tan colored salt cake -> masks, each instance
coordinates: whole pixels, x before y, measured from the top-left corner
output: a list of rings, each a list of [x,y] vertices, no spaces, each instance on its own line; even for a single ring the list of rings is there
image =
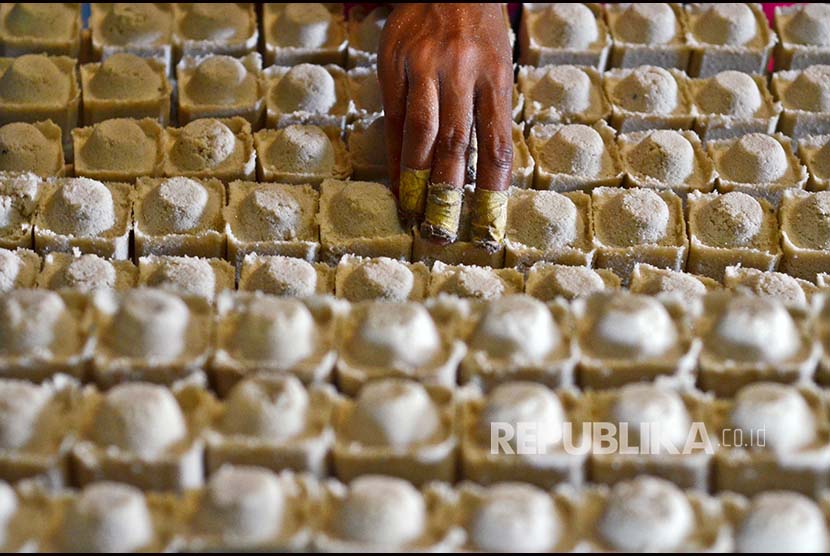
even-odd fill
[[[280,129],[265,129],[254,133],[254,142],[257,153],[257,176],[260,181],[270,181],[295,184],[307,184],[317,187],[325,178],[346,179],[351,178],[352,170],[350,157],[342,138],[340,128],[293,124]]]
[[[659,377],[662,382],[678,386],[693,386],[699,341],[692,336],[682,308],[665,299],[619,291],[596,292],[586,297],[576,299],[572,304],[573,315],[576,320],[575,331],[581,354],[578,372],[578,383],[582,388],[608,389],[635,382],[652,381]]]
[[[783,272],[763,271],[756,269],[737,266],[730,266],[725,269],[723,281],[724,287],[731,290],[764,298],[773,298],[790,307],[808,309],[808,304],[813,295],[818,292],[818,288],[813,282],[797,278]]]
[[[320,239],[322,247],[321,260],[335,264],[341,255],[349,253],[366,257],[385,256],[396,259],[409,260],[412,252],[412,238],[402,226],[398,218],[396,201],[393,194],[386,186],[377,183],[326,179],[321,184],[319,219],[320,231]]]
[[[217,313],[219,321],[217,332],[217,350],[211,364],[211,372],[218,392],[224,396],[241,380],[260,372],[265,376],[294,376],[306,384],[330,382],[336,358],[334,347],[335,310],[330,303],[309,301],[254,292],[229,292],[222,293],[217,300]]]
[[[28,173],[0,172],[0,248],[12,249],[33,247],[33,227],[35,214],[42,187],[40,178],[34,174]]]
[[[35,281],[41,265],[41,259],[35,252],[24,248],[9,249],[0,247],[0,294],[17,289],[31,288],[35,287]]]
[[[537,262],[528,269],[525,285],[525,293],[542,301],[549,302],[561,298],[568,301],[597,292],[608,290],[615,290],[620,288],[620,278],[610,270],[604,269],[595,269],[585,266],[575,266],[543,262]]]
[[[385,140],[385,127],[383,115],[371,118],[357,120],[348,126],[346,132],[346,141],[354,179],[361,180],[383,181],[388,179],[387,152]]]
[[[92,254],[52,252],[43,257],[43,267],[37,278],[37,287],[61,292],[72,291],[82,293],[87,293],[100,289],[108,289],[122,291],[135,287],[138,280],[138,269],[130,260],[111,260]]]
[[[727,292],[710,293],[705,300],[705,313],[695,326],[696,332],[703,340],[699,361],[699,387],[722,397],[733,397],[744,385],[765,381],[794,384],[807,383],[812,379],[820,358],[820,349],[809,329],[809,323],[802,309],[790,307],[778,298]]]
[[[830,189],[830,135],[818,135],[801,138],[798,142],[798,153],[799,157],[808,170],[809,177],[807,185],[807,189],[811,191],[821,191]]]
[[[803,189],[808,179],[807,171],[793,152],[791,140],[780,133],[769,135],[758,133],[750,133],[737,138],[708,142],[707,147],[718,174],[718,190],[722,193],[738,191],[766,199],[775,206],[779,205],[783,191]]]
[[[666,69],[650,65],[645,65],[632,68],[620,68],[607,71],[603,77],[603,84],[606,95],[612,105],[611,125],[621,133],[651,129],[691,129],[696,112],[688,92],[688,79],[684,73],[675,69]],[[643,6],[654,4],[639,4]]]
[[[173,87],[168,79],[166,69],[162,62],[153,58],[146,58],[126,52],[121,52],[108,57],[102,62],[81,64],[80,75],[83,93],[82,101],[84,124],[89,125],[115,118],[152,118],[158,121],[160,125],[166,126],[170,120]]]
[[[382,31],[391,11],[390,7],[382,5],[371,9],[360,6],[354,6],[349,9],[347,25],[348,37],[348,57],[347,64],[349,68],[376,66],[378,49]]]
[[[256,51],[259,37],[255,3],[176,3],[174,7],[173,43],[176,59],[186,56],[194,56],[208,54],[216,54],[234,56],[243,56]]]
[[[614,3],[605,6],[605,14],[613,41],[609,66],[616,68],[630,68],[645,65],[685,70],[690,56],[690,48],[686,43],[683,7],[678,3]]]
[[[429,270],[423,262],[408,263],[385,257],[370,258],[350,255],[346,254],[342,257],[337,265],[335,273],[335,293],[337,297],[345,299],[350,302],[356,302],[370,300],[381,300],[398,302],[423,300],[427,294],[427,287],[430,277]]]
[[[704,493],[692,490],[686,491],[664,479],[645,475],[610,486],[587,487],[583,490],[575,518],[579,549],[591,552],[639,552],[651,550],[665,552],[704,551],[727,551],[731,549],[728,526],[724,522],[717,500]]]
[[[96,254],[106,258],[123,259],[129,258],[129,239],[131,227],[131,185],[117,182],[103,182],[87,178],[59,178],[45,184],[38,203],[38,210],[34,222],[35,249],[42,255],[54,251],[69,252],[75,249],[82,253]]]
[[[13,378],[40,383],[59,374],[68,375],[78,379],[85,379],[88,363],[91,356],[92,344],[89,321],[85,318],[87,305],[84,299],[77,296],[62,295],[56,292],[38,289],[17,289],[0,294],[0,362],[4,378]]]
[[[725,70],[709,77],[689,80],[689,90],[697,112],[694,128],[703,140],[735,138],[751,133],[774,133],[782,110],[782,104],[774,100],[769,90],[766,77],[762,75],[752,75],[734,70]]]
[[[204,480],[204,440],[201,434],[206,424],[197,417],[200,411],[205,411],[210,400],[206,390],[194,385],[178,385],[172,388],[147,382],[130,382],[116,385],[105,391],[87,391],[84,401],[86,408],[78,440],[71,450],[77,484],[83,486],[100,481],[115,481],[147,490],[183,491],[201,486]]]
[[[448,265],[437,260],[432,267],[429,288],[429,297],[435,297],[441,294],[453,295],[462,298],[470,298],[486,300],[491,300],[510,294],[523,292],[524,286],[524,278],[522,273],[513,268],[500,268],[496,269],[471,265]]]
[[[293,124],[309,124],[321,126],[330,126],[342,129],[345,125],[350,105],[346,73],[342,68],[334,65],[317,65],[304,63],[293,67],[275,66],[268,67],[263,73],[266,85],[265,97],[268,128],[278,128]]]
[[[452,389],[456,383],[456,370],[465,352],[465,345],[456,336],[454,329],[433,317],[424,304],[413,302],[400,303],[379,301],[366,301],[351,305],[348,315],[340,319],[336,336],[338,343],[337,382],[339,389],[349,395],[355,395],[364,384],[379,378],[392,377],[408,377],[427,384],[434,384]]]
[[[815,281],[817,274],[830,270],[830,191],[821,191],[814,193],[793,190],[785,192],[779,211],[781,230],[781,243],[783,250],[783,256],[781,260],[781,271],[804,280]]]
[[[95,61],[101,61],[119,52],[127,52],[146,58],[156,58],[163,63],[169,76],[173,74],[172,43],[173,21],[173,6],[169,3],[135,3],[131,4],[113,3],[97,3],[92,5],[89,21],[90,35],[89,46],[91,58]]]
[[[714,279],[685,272],[660,268],[644,263],[637,263],[634,267],[628,289],[633,293],[658,296],[670,299],[675,298],[689,306],[699,301],[709,292],[721,289],[721,284]]]
[[[594,233],[593,240],[596,251],[595,266],[610,269],[620,276],[623,284],[627,285],[635,263],[646,263],[659,267],[678,271],[684,268],[689,245],[681,200],[674,192],[637,188],[630,189],[598,188],[592,192],[592,205]]]
[[[77,60],[64,56],[48,56],[41,54],[29,54],[14,58],[0,58],[0,98],[4,107],[0,114],[0,126],[12,122],[35,122],[51,120],[61,128],[64,149],[71,154],[71,131],[78,123],[81,90],[77,80]]]
[[[351,101],[349,119],[354,120],[380,115],[383,111],[381,92],[376,67],[357,67],[347,71],[347,82],[348,96]]]
[[[626,175],[627,186],[671,191],[684,198],[690,191],[699,191],[710,192],[714,188],[716,177],[714,166],[699,137],[695,132],[688,130],[650,130],[619,135],[617,140],[620,155]]]
[[[348,42],[342,4],[306,3],[266,3],[263,9],[262,22],[266,65],[292,66],[305,63],[345,65]]]
[[[260,255],[256,253],[248,253],[242,260],[238,287],[239,291],[258,291],[271,295],[303,298],[334,293],[334,287],[335,271],[328,265],[321,263],[312,263],[300,258],[278,255]]]
[[[538,261],[545,261],[564,264],[590,266],[594,253],[590,196],[580,191],[559,193],[555,191],[511,189],[507,210],[507,218],[505,266],[526,268]]]
[[[604,452],[598,439],[589,461],[589,472],[592,482],[611,485],[646,475],[667,480],[682,488],[706,491],[712,479],[712,454],[707,452],[708,446],[699,444],[685,453],[688,438],[694,438],[693,423],[705,423],[707,406],[705,397],[696,391],[682,392],[655,383],[631,383],[614,390],[587,392],[585,399],[591,421],[613,424],[613,436],[619,443],[617,449]]]
[[[178,90],[177,104],[178,112],[178,122],[182,125],[200,118],[238,116],[248,121],[255,130],[262,126],[264,115],[264,99],[265,89],[261,74],[262,62],[259,53],[254,52],[238,58],[221,54],[210,54],[192,57],[184,57],[178,64],[176,69]]]
[[[213,472],[205,486],[186,494],[179,508],[180,520],[172,545],[178,550],[191,551],[235,550],[244,551],[299,551],[308,550],[314,508],[307,477],[287,471],[276,474],[266,469],[250,465],[228,466]]]
[[[138,280],[138,286],[150,287],[172,292],[180,295],[198,297],[212,303],[222,291],[235,289],[235,267],[223,259],[182,256],[156,255],[149,255],[138,258],[139,275]]]
[[[779,43],[774,50],[775,70],[802,69],[813,65],[830,63],[830,7],[821,3],[806,3],[787,6],[776,6],[773,20],[774,28],[779,38]]]
[[[309,185],[298,185],[234,181],[229,186],[229,203],[224,210],[228,243],[228,259],[239,266],[245,255],[255,252],[264,255],[283,255],[297,257],[312,261],[318,259],[320,244],[318,212],[320,194]]]
[[[588,192],[596,186],[620,186],[623,179],[623,173],[615,140],[615,131],[602,120],[590,126],[583,124],[567,124],[534,125],[529,132],[528,146],[535,162],[534,188],[562,192],[580,190]]]
[[[159,178],[139,177],[134,195],[133,215],[134,249],[136,258],[149,255],[173,255],[224,258],[226,250],[225,224],[222,212],[225,204],[225,186],[216,178],[193,178],[183,177]]]
[[[361,475],[382,474],[407,480],[416,485],[422,485],[433,480],[454,481],[456,477],[457,447],[454,398],[451,390],[435,386],[426,386],[408,378],[383,378],[365,384],[353,399],[341,398],[334,411],[332,422],[336,437],[333,453],[334,474],[342,481],[348,482]]]
[[[530,381],[544,384],[552,388],[573,386],[578,355],[573,349],[568,311],[564,303],[547,304],[525,294],[513,294],[488,302],[467,324],[464,336],[469,348],[460,368],[460,382],[471,383],[487,391],[501,384],[513,381]]]
[[[783,105],[783,113],[780,119],[779,130],[795,140],[803,137],[830,133],[830,64],[830,59],[823,65],[814,65],[801,70],[780,71],[773,74],[771,84],[773,92]]]
[[[141,287],[122,292],[100,290],[95,292],[92,301],[93,317],[96,333],[96,343],[93,364],[93,377],[100,386],[107,387],[128,380],[145,380],[150,382],[169,384],[201,372],[206,366],[210,349],[212,314],[211,306],[201,297],[178,295],[164,290]]]
[[[720,400],[713,402],[711,410],[715,428],[714,433],[720,435],[724,429],[743,432],[745,447],[739,444],[723,446],[715,455],[714,464],[715,490],[728,491],[750,496],[773,490],[787,490],[813,497],[819,496],[829,485],[830,457],[827,413],[820,394],[815,388],[794,386],[769,382],[758,382],[740,388],[732,400]],[[753,438],[758,445],[759,431],[765,431],[763,446],[749,446]]]
[[[601,5],[593,3],[556,3],[554,4],[528,4],[522,12],[519,36],[520,48],[520,63],[524,65],[539,66],[569,64],[592,67],[600,71],[604,71],[611,48],[612,40],[603,17]]]
[[[0,126],[0,172],[31,172],[41,177],[64,176],[66,171],[61,133],[61,129],[50,120],[32,123],[20,122],[13,122]]]
[[[768,21],[760,4],[754,3],[692,3],[684,5],[686,20],[686,41],[691,50],[688,72],[691,77],[709,77],[726,70],[734,70],[749,74],[763,75],[766,71],[773,48],[778,41],[776,34],[770,30]]]
[[[602,91],[601,74],[594,68],[571,65],[559,65],[539,68],[531,67],[522,67],[518,74],[518,87],[525,100],[523,116],[523,120],[528,123],[577,123],[592,124],[610,116],[610,106]]]
[[[102,121],[89,127],[77,128],[72,131],[72,137],[74,148],[74,169],[77,176],[100,180],[130,182],[141,176],[155,177],[161,175],[163,154],[161,146],[162,129],[156,121],[149,118],[138,120],[121,118]]]
[[[80,3],[3,3],[0,9],[0,56],[14,57],[34,53],[43,53],[51,55],[62,55],[78,58],[81,50],[82,11]]]
[[[180,128],[165,127],[162,137],[162,147],[164,154],[163,170],[165,176],[211,177],[226,181],[237,179],[254,179],[256,167],[256,154],[254,149],[250,123],[241,117],[231,118],[208,118],[195,120]]]
[[[745,267],[767,270],[776,270],[781,257],[779,238],[778,221],[774,207],[765,199],[758,199],[740,191],[734,191],[725,194],[715,193],[706,194],[695,192],[690,193],[687,199],[687,216],[690,247],[686,270],[693,273],[721,280],[726,267],[739,264]]]

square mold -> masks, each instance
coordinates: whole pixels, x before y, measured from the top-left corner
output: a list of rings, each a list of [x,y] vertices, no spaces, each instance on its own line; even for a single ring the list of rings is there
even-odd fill
[[[67,375],[79,379],[85,379],[93,345],[90,326],[86,313],[88,304],[84,296],[61,294],[48,290],[20,289],[0,294],[0,310],[4,315],[0,337],[0,366],[4,378],[16,378],[33,382],[43,382],[57,375]]]
[[[781,103],[774,100],[764,75],[751,75],[732,70],[727,70],[708,77],[689,80],[689,91],[695,105],[697,115],[694,128],[703,140],[738,138],[749,133],[774,133],[783,109]]]
[[[98,180],[130,182],[141,176],[155,177],[161,175],[163,155],[161,145],[162,129],[156,121],[149,118],[138,120],[124,118],[107,120],[89,127],[77,128],[72,131],[74,154],[74,170],[76,175]]]
[[[349,9],[347,25],[348,35],[348,55],[347,66],[351,68],[375,66],[377,62],[377,53],[381,32],[391,11],[389,6],[380,6],[371,8],[362,6],[354,6]]]
[[[798,153],[801,160],[807,168],[809,176],[807,185],[807,189],[811,191],[822,191],[830,189],[830,135],[819,135],[802,138],[798,142]]]
[[[266,84],[266,92],[267,128],[279,128],[294,124],[306,124],[344,128],[351,105],[348,88],[346,71],[335,65],[316,65],[304,63],[294,67],[276,66],[268,67],[263,73]]]
[[[523,121],[529,124],[538,123],[577,123],[592,124],[610,116],[610,106],[603,93],[601,75],[595,68],[566,65],[540,67],[520,67],[518,75],[518,85],[524,101]]]
[[[41,264],[41,259],[35,252],[24,248],[9,249],[0,247],[0,292],[5,293],[17,289],[26,289],[35,287],[35,283]]]
[[[117,3],[95,3],[91,6],[91,12],[88,24],[90,29],[88,46],[92,60],[101,61],[117,53],[126,52],[146,58],[155,58],[163,63],[169,76],[173,73],[172,45],[173,21],[173,5],[168,3],[125,4]]]
[[[793,152],[792,143],[790,139],[779,133],[772,135],[753,133],[736,138],[708,142],[707,147],[718,174],[718,190],[722,193],[733,191],[739,191],[765,199],[777,207],[784,191],[803,189],[808,179],[808,172]]]
[[[740,293],[719,292],[711,294],[704,300],[705,312],[695,325],[696,333],[703,340],[699,363],[699,387],[722,397],[732,397],[743,387],[751,383],[770,381],[788,384],[804,384],[812,380],[820,358],[820,349],[809,329],[810,322],[803,309],[789,307],[776,297],[762,297]]]
[[[342,4],[311,3],[306,5],[285,3],[265,3],[263,10],[262,20],[265,60],[268,65],[292,66],[305,63],[345,65],[348,41],[345,24]]]
[[[572,310],[575,321],[575,331],[581,357],[578,374],[578,383],[582,388],[608,389],[635,382],[660,380],[674,386],[689,386],[693,384],[700,343],[692,334],[684,305],[665,299],[661,300],[649,296],[610,291],[595,293],[572,302]]]
[[[333,264],[345,253],[370,257],[385,256],[396,259],[409,260],[412,253],[412,238],[402,226],[398,218],[397,205],[394,195],[386,186],[379,183],[325,179],[320,186],[320,209],[318,214],[322,249],[321,260]]]
[[[773,48],[778,42],[777,34],[771,30],[761,5],[756,3],[728,4],[708,3],[693,3],[684,5],[686,20],[686,41],[691,50],[688,72],[693,77],[708,77],[727,70],[733,70],[745,73],[763,75],[768,67]]]
[[[11,174],[31,172],[41,177],[58,177],[66,175],[71,167],[65,164],[61,129],[50,120],[32,123],[14,122],[0,126],[0,176]]]
[[[521,64],[535,66],[570,64],[589,66],[601,71],[605,69],[612,43],[605,21],[601,4],[596,3],[576,4],[567,4],[525,3],[523,7],[519,35]]]
[[[427,287],[430,277],[429,269],[421,262],[408,263],[384,257],[370,258],[350,255],[346,254],[340,259],[335,271],[335,293],[337,297],[352,302],[375,300],[381,300],[398,302],[423,300],[427,294]]]
[[[191,375],[199,376],[205,367],[210,355],[213,314],[211,307],[203,298],[195,296],[182,296],[156,289],[138,288],[122,292],[100,290],[93,294],[91,315],[96,331],[96,343],[93,364],[93,379],[104,388],[123,382],[140,380],[155,383],[172,384]]]
[[[241,57],[256,51],[259,38],[259,31],[257,22],[256,7],[254,3],[176,3],[174,7],[173,45],[176,59],[180,59],[185,56],[194,56],[208,54],[217,54]]]
[[[238,266],[246,254],[255,252],[264,255],[282,255],[302,258],[308,261],[317,261],[320,246],[319,217],[320,194],[309,185],[298,185],[234,181],[229,186],[229,202],[224,211],[228,244],[228,259]]]
[[[712,192],[717,175],[710,158],[697,134],[688,130],[650,130],[619,135],[617,141],[626,176],[626,184],[631,187],[640,187],[671,191],[683,198],[691,191]]]
[[[219,296],[217,303],[218,319],[216,349],[211,365],[213,380],[220,395],[227,395],[238,382],[257,373],[268,377],[290,375],[296,377],[306,384],[329,382],[336,360],[334,328],[340,306],[322,299],[301,300],[264,294],[260,292],[226,292]]]
[[[687,199],[687,218],[690,247],[686,271],[722,281],[726,266],[737,265],[764,270],[776,270],[781,257],[778,223],[775,210],[769,202],[738,191],[722,194],[715,192],[706,194],[695,192],[690,193]]]
[[[157,288],[180,295],[198,297],[211,304],[222,291],[235,289],[235,267],[225,260],[214,258],[209,259],[189,256],[149,255],[138,258],[138,286]]]
[[[615,3],[606,5],[605,14],[613,41],[609,66],[616,68],[629,68],[646,65],[668,68],[675,68],[685,71],[690,55],[690,48],[686,43],[685,19],[682,5],[673,3]]]
[[[265,90],[262,75],[262,62],[259,53],[253,52],[238,58],[225,55],[211,54],[192,57],[187,55],[177,64],[177,109],[178,123],[182,125],[200,118],[227,118],[237,116],[246,119],[255,130],[263,124],[264,116],[264,98]]]
[[[131,185],[117,182],[102,182],[86,178],[58,178],[45,184],[38,203],[38,211],[34,221],[35,250],[42,255],[55,251],[70,252],[76,249],[82,253],[94,254],[113,259],[127,259],[129,255],[129,239],[131,227]]]
[[[796,140],[811,135],[820,135],[830,133],[830,107],[827,103],[827,97],[830,92],[830,65],[816,65],[800,70],[779,71],[772,75],[771,87],[776,97],[784,105],[779,124],[779,131]]]
[[[216,178],[188,178],[184,177],[162,178],[139,177],[134,193],[133,216],[134,244],[134,254],[136,258],[151,255],[166,255],[210,257],[224,258],[226,250],[225,224],[222,213],[225,203],[225,186]]]
[[[153,58],[145,58],[124,52],[109,57],[102,62],[81,64],[80,76],[83,93],[82,100],[84,125],[90,125],[114,118],[152,118],[163,126],[169,125],[171,115],[171,101],[173,94],[173,87],[168,78],[166,68],[162,62]]]
[[[544,262],[537,262],[528,269],[525,284],[525,293],[544,302],[550,302],[560,298],[569,301],[601,291],[619,289],[621,285],[620,278],[612,271],[605,269],[595,269],[585,266],[574,266]]]
[[[0,212],[3,216],[4,223],[0,228],[0,248],[11,249],[33,247],[33,230],[35,214],[42,187],[40,178],[31,173],[0,172]]]
[[[562,124],[534,125],[529,131],[528,146],[535,162],[535,171],[533,185],[534,189],[547,189],[559,192],[579,190],[588,192],[593,188],[603,186],[615,187],[621,185],[624,177],[615,141],[615,131],[602,120],[590,126],[579,124],[560,125]]]
[[[249,253],[242,259],[238,287],[239,291],[259,291],[266,294],[289,297],[298,297],[303,298],[315,295],[334,294],[335,269],[323,263],[312,263],[300,258],[278,255],[260,255],[256,253]]]
[[[255,179],[256,157],[250,123],[242,118],[234,117],[225,119],[208,118],[195,120],[179,128],[165,127],[162,138],[162,146],[164,154],[163,171],[165,176],[208,177],[229,181],[236,179]]]
[[[815,281],[817,275],[830,270],[830,213],[826,207],[830,206],[830,190],[811,193],[793,190],[784,193],[779,211],[783,256],[781,260],[781,271],[804,280]]]
[[[611,125],[620,133],[653,129],[691,129],[694,123],[696,112],[688,90],[688,78],[685,73],[676,69],[666,69],[649,65],[608,70],[604,75],[603,84],[606,95],[612,106]]]
[[[118,385],[106,391],[88,390],[82,403],[85,407],[77,442],[72,448],[72,460],[75,484],[83,486],[100,481],[113,481],[129,484],[144,490],[183,491],[200,487],[204,482],[205,414],[215,402],[209,393],[201,386],[182,383],[171,388],[143,382],[132,382]]]
[[[332,416],[332,424],[336,438],[332,454],[335,477],[347,483],[362,475],[382,474],[407,480],[419,486],[434,480],[452,482],[456,479],[457,449],[455,400],[451,390],[400,378],[389,378],[372,381],[362,386],[353,399],[340,397]]]
[[[43,53],[51,55],[63,55],[79,59],[81,47],[82,12],[80,3],[43,4],[29,3],[4,3],[0,9],[0,56],[14,57],[34,53]]]
[[[353,173],[349,154],[341,137],[341,129],[333,127],[320,127],[313,125],[290,125],[280,129],[265,129],[254,133],[254,142],[257,153],[257,175],[259,180],[293,184],[307,184],[318,187],[325,178],[340,179],[349,179]]]
[[[825,31],[830,20],[830,14],[826,5],[818,3],[806,3],[786,6],[775,6],[773,24],[780,40],[775,49],[774,56],[776,70],[797,69],[802,69],[813,65],[830,63],[830,48],[826,43]]]
[[[594,253],[590,196],[580,191],[558,193],[554,191],[513,189],[508,201],[505,266],[510,267],[527,268],[540,260],[562,264],[590,266]]]
[[[689,245],[681,199],[671,191],[659,191],[637,188],[631,189],[597,188],[592,193],[592,205],[594,233],[593,240],[596,251],[595,265],[600,268],[609,268],[619,275],[624,285],[628,284],[635,263],[647,263],[655,266],[679,271],[684,268]]]

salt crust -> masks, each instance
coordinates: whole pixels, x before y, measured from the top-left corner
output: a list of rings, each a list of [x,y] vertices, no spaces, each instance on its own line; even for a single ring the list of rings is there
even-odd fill
[[[443,294],[461,297],[488,300],[523,291],[523,275],[514,269],[495,269],[471,265],[448,265],[437,260],[432,266],[429,294],[432,298]]]
[[[71,290],[85,294],[98,289],[113,289],[121,291],[135,287],[138,275],[136,266],[129,260],[109,260],[93,254],[68,253],[54,252],[46,255],[43,260],[43,268],[37,279],[37,287],[67,292]]]
[[[198,297],[212,303],[218,294],[225,290],[233,290],[235,286],[235,270],[232,264],[220,259],[212,258],[208,259],[184,256],[151,255],[138,258],[139,274],[138,285],[156,288],[182,295]]]
[[[537,262],[529,270],[526,280],[525,293],[546,302],[553,301],[560,296],[568,301],[600,291],[619,289],[621,280],[611,271],[604,269],[593,269],[586,266],[577,266],[563,265],[545,262]]]
[[[242,261],[239,282],[239,291],[259,291],[272,295],[291,297],[307,297],[317,294],[330,294],[334,292],[334,271],[327,265],[320,263],[311,263],[299,258],[276,255],[259,255],[255,253],[249,253]]]
[[[266,83],[266,93],[267,123],[269,128],[278,128],[293,124],[308,124],[322,126],[330,126],[342,129],[345,125],[350,103],[348,96],[346,72],[341,68],[333,65],[324,66],[304,63],[293,67],[271,66],[263,72]]]
[[[340,136],[341,130],[330,127],[323,128],[312,125],[299,125],[293,124],[278,130],[262,130],[253,135],[257,154],[258,178],[262,181],[274,181],[282,183],[308,184],[318,187],[324,178],[347,179],[352,175],[351,158]]]
[[[612,105],[611,125],[621,133],[651,129],[687,129],[692,126],[696,112],[689,97],[687,78],[685,74],[675,69],[668,69],[647,65],[631,68],[621,68],[607,71],[604,75],[603,84],[605,92]]]
[[[610,106],[602,93],[601,74],[596,69],[567,65],[539,68],[521,67],[518,74],[518,87],[525,100],[523,120],[528,123],[579,123],[592,124],[610,115]]]
[[[372,258],[344,255],[337,266],[335,276],[335,294],[351,302],[370,300],[381,300],[397,302],[422,300],[425,296],[429,277],[429,270],[422,262],[407,263],[384,257]]]

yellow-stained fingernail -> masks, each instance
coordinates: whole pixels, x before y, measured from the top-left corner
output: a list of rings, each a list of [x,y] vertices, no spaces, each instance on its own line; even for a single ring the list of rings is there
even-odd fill
[[[455,187],[449,184],[438,183],[429,185],[426,203],[424,221],[422,225],[422,232],[426,235],[448,242],[454,242],[457,238],[464,189]]]
[[[501,246],[506,231],[508,191],[494,191],[477,188],[473,195],[471,217],[471,235],[473,241],[491,251],[497,250]]]
[[[399,197],[399,204],[401,212],[405,215],[412,217],[420,217],[424,213],[426,201],[427,189],[428,179],[429,181],[430,170],[421,170],[403,169],[400,176]]]

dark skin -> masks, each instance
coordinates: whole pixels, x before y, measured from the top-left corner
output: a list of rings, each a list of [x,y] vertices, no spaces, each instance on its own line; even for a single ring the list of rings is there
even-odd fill
[[[379,47],[378,70],[384,108],[390,181],[397,194],[402,169],[430,170],[430,181],[462,188],[465,180],[467,154],[474,123],[478,141],[477,188],[501,191],[509,188],[513,156],[512,143],[512,54],[503,9],[500,4],[400,4],[395,6],[385,26]]]

